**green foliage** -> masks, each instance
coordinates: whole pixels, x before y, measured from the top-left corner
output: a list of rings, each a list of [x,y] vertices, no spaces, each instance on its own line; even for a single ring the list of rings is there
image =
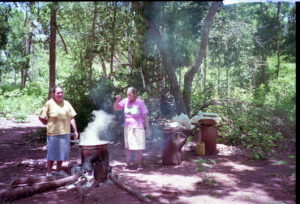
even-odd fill
[[[83,131],[83,130],[91,120],[91,113],[96,107],[90,97],[89,89],[88,88],[89,84],[87,83],[88,81],[88,77],[86,73],[77,71],[72,73],[65,81],[63,86],[65,95],[65,99],[69,101],[70,102],[77,113],[76,120],[78,131]]]
[[[8,22],[8,16],[11,9],[10,5],[0,4],[0,50],[4,49],[8,41],[8,34],[10,30],[10,28]],[[0,56],[0,60],[1,62],[1,58]]]
[[[197,166],[196,170],[202,172],[208,169],[209,168],[211,168],[211,166],[207,166],[207,164],[209,164],[216,165],[216,164],[215,160],[211,159],[206,160],[201,158],[197,160],[196,161],[197,165],[198,163],[198,168]]]
[[[173,106],[169,80],[157,45],[149,32],[145,18],[151,18],[153,23],[159,28],[167,58],[175,70],[180,88],[183,87],[183,76],[191,66],[200,47],[200,35],[203,30],[203,25],[210,2],[156,2],[152,3],[142,2],[143,6],[152,5],[151,9],[145,9],[141,12],[137,11],[131,2],[121,2],[113,3],[97,2],[97,13],[92,54],[93,81],[94,89],[90,91],[88,73],[91,36],[91,31],[93,20],[94,2],[59,2],[57,14],[57,27],[60,33],[57,37],[56,58],[56,83],[64,85],[65,98],[71,102],[78,114],[76,118],[79,131],[83,130],[91,119],[91,111],[98,109],[102,109],[117,116],[119,121],[122,121],[122,113],[113,113],[112,106],[115,94],[125,94],[126,87],[131,86],[138,88],[138,95],[149,101],[149,115],[151,120],[166,120],[161,113],[159,100],[165,98],[170,110],[167,117],[171,117]],[[276,23],[277,3],[263,3],[262,11],[259,3],[223,6],[219,8],[211,28],[206,58],[202,63],[193,83],[191,102],[191,115],[197,113],[201,107],[208,107],[202,111],[218,113],[222,118],[222,125],[217,132],[224,136],[226,142],[248,148],[253,158],[264,159],[282,139],[295,139],[296,104],[295,29],[295,4],[283,3]],[[26,115],[37,113],[47,99],[49,82],[49,59],[50,9],[53,2],[18,3],[0,3],[1,20],[0,31],[0,111],[3,116],[23,122]],[[24,40],[28,38],[31,18],[33,41],[30,55],[23,57],[24,47]],[[23,90],[19,91],[20,77],[20,67],[26,64],[28,69],[27,83]],[[276,75],[277,63],[275,37],[278,37],[280,52],[280,67],[278,79]],[[108,76],[111,60],[112,45],[114,45],[113,73],[109,79],[104,76],[103,63]],[[266,68],[266,84],[256,87],[261,81],[262,67]],[[113,9],[117,10],[115,25],[113,19]],[[141,71],[145,81],[145,88],[143,87]],[[23,11],[28,11],[27,22]],[[212,101],[219,105],[207,106]],[[68,52],[66,54],[63,38]]]
[[[203,106],[204,104],[208,103],[213,100],[216,94],[216,91],[214,87],[213,83],[209,83],[204,91],[200,91],[196,85],[194,90],[196,90],[192,93],[191,100],[191,115],[197,114],[199,110],[199,108]]]
[[[201,184],[210,186],[211,187],[216,185],[216,182],[214,178],[215,177],[209,176],[205,173],[203,173],[201,177],[202,177],[202,179]]]
[[[145,197],[151,200],[152,198],[153,200],[153,196],[149,195],[151,194],[146,194],[148,195],[145,195]]]
[[[264,84],[261,84],[254,92],[253,103],[257,105],[264,105],[266,96],[265,88]]]
[[[91,91],[89,90],[88,77],[86,73],[77,71],[79,72],[73,72],[71,76],[65,80],[63,87],[65,92],[65,99],[69,101],[72,105],[77,113],[76,120],[79,131],[83,131],[88,124],[92,120],[92,116],[91,114],[93,110],[103,110],[109,113],[113,113],[113,103],[116,92],[115,93],[114,87],[111,81],[107,78],[103,77],[98,80],[94,81],[94,89]]]
[[[276,129],[272,128],[274,116],[274,112],[270,110],[267,106],[262,107],[255,104],[248,103],[244,101],[236,101],[232,103],[232,101],[221,108],[218,108],[219,113],[222,117],[222,122],[224,125],[218,129],[220,135],[224,135],[227,143],[235,145],[240,145],[248,149],[251,153],[251,157],[257,159],[266,159],[272,151],[274,147],[278,147],[277,146],[283,138],[282,134]]]
[[[14,85],[10,85],[6,84],[0,87],[0,112],[6,117],[10,119],[14,118],[16,122],[25,122],[28,115],[33,114],[37,114],[39,110],[45,101],[42,95],[47,95],[47,90],[42,88],[37,84],[31,83],[33,84],[27,84],[25,88],[21,92],[18,87]]]

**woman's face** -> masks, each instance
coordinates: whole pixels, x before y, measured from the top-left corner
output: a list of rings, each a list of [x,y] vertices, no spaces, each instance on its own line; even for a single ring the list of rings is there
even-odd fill
[[[136,99],[136,94],[132,93],[134,92],[128,91],[127,92],[127,97],[130,102],[134,102]]]
[[[54,100],[58,102],[62,102],[63,100],[64,94],[62,89],[60,88],[56,88],[54,95]]]

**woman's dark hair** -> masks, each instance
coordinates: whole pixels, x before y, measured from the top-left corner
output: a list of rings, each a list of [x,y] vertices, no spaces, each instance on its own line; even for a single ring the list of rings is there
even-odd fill
[[[131,92],[136,95],[137,95],[137,91],[136,88],[132,87],[129,87],[127,90],[127,92]]]

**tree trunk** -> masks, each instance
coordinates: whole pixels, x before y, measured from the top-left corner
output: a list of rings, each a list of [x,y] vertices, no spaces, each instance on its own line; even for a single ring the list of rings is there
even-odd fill
[[[32,38],[33,34],[32,35],[33,29],[32,20],[32,16],[30,16],[28,22],[27,21],[28,17],[28,13],[26,8],[26,15],[24,23],[24,29],[28,23],[29,25],[29,29],[28,36],[27,40],[25,36],[24,35],[23,42],[24,49],[23,54],[23,59],[27,60],[21,65],[21,80],[20,89],[22,90],[25,86],[28,73],[28,70],[30,66],[30,60],[28,57],[31,51],[30,52],[32,42]],[[30,2],[30,8],[32,7],[33,3],[34,2]]]
[[[217,68],[218,71],[217,76],[217,85],[218,83],[217,88],[217,92],[219,96],[220,94],[220,80],[221,72],[219,64],[220,66],[220,59],[219,57],[219,62]]]
[[[266,60],[267,60],[264,52],[262,49],[262,58],[261,73],[261,80],[260,82],[262,83],[258,84],[258,88],[260,84],[262,84],[266,85]]]
[[[146,21],[148,25],[150,31],[154,37],[156,43],[160,54],[162,59],[164,69],[165,69],[169,79],[170,86],[171,92],[175,99],[176,106],[176,110],[177,114],[184,113],[186,113],[185,107],[183,101],[183,99],[180,92],[180,87],[179,87],[175,72],[173,69],[165,51],[163,46],[164,42],[162,38],[161,34],[157,27],[152,23],[150,19],[146,18]],[[140,3],[134,2],[133,2],[136,8],[137,8],[137,12],[142,10]],[[150,7],[154,3],[151,2],[146,5]]]
[[[227,68],[226,73],[226,97],[228,95],[229,83],[229,68]]]
[[[183,99],[181,95],[180,88],[175,72],[170,63],[167,55],[163,47],[164,42],[159,31],[156,27],[150,20],[147,20],[148,25],[150,29],[150,30],[155,37],[156,43],[158,47],[158,49],[162,58],[164,68],[166,69],[166,72],[168,75],[170,86],[171,92],[175,99],[176,106],[176,110],[177,114],[184,113],[186,113],[186,111]]]
[[[91,35],[90,49],[89,58],[89,87],[91,91],[93,87],[92,75],[93,73],[92,65],[93,57],[93,50],[94,36],[95,24],[97,12],[97,1],[95,1],[94,4],[94,13],[92,26]]]
[[[205,55],[204,60],[204,65],[203,69],[204,67],[203,72],[203,85],[205,91],[206,89],[206,81],[207,67],[207,58]]]
[[[32,51],[30,52],[34,55],[31,57],[31,69],[32,77],[32,81],[35,81],[36,75],[35,65],[34,56],[35,46],[35,42],[36,41],[32,40]]]
[[[133,54],[133,49],[131,45],[131,38],[132,32],[129,32],[133,29],[131,27],[132,22],[133,21],[129,20],[129,13],[131,13],[131,11],[128,12],[127,7],[128,9],[130,4],[129,2],[125,2],[126,9],[125,10],[125,22],[127,26],[126,28],[125,37],[127,39],[128,45],[127,43],[128,59],[128,64],[130,64],[129,71],[130,72],[134,69],[133,64],[133,57],[132,52]]]
[[[190,112],[191,92],[191,90],[193,79],[199,68],[202,62],[203,58],[205,58],[209,35],[210,29],[214,18],[218,9],[222,2],[213,2],[208,12],[205,22],[204,26],[204,30],[202,31],[200,47],[196,56],[194,62],[190,68],[187,72],[184,77],[184,84],[183,97],[186,111],[189,116]]]
[[[160,54],[162,59],[163,66],[166,71],[167,75],[168,75],[171,92],[174,97],[176,106],[176,110],[177,114],[183,113],[187,113],[186,112],[182,96],[181,97],[180,87],[177,80],[175,72],[173,69],[165,51],[163,47],[164,42],[162,38],[161,34],[157,27],[152,23],[150,19],[146,18],[146,21],[148,25],[150,31],[154,37],[156,43]],[[140,3],[134,2],[133,3],[137,9],[137,12],[142,11],[142,9]],[[151,7],[152,3],[153,2],[151,2],[146,5],[150,7]]]
[[[25,64],[23,61],[21,64],[21,78],[20,89],[21,91],[24,87],[23,85],[24,83],[24,74]],[[22,53],[23,60],[25,58],[26,54],[26,42],[27,42],[25,37],[24,35],[22,42],[23,40],[23,55]],[[25,19],[23,27],[25,28],[27,23],[28,15],[28,11],[26,7],[25,9]]]
[[[276,26],[278,26],[277,35],[276,33],[275,39],[276,43],[277,55],[277,66],[276,73],[277,81],[279,77],[280,63],[280,51],[279,40],[279,36],[281,32],[280,25],[279,16],[281,8],[281,2],[278,2],[277,7],[277,13],[275,21],[276,22]]]
[[[49,89],[48,98],[49,100],[52,96],[51,90],[55,87],[56,73],[56,64],[55,66],[56,60],[56,29],[56,20],[57,4],[58,4],[57,2],[53,2],[53,6],[52,4],[51,9],[50,30],[50,45],[49,50],[50,54],[49,65],[50,65],[49,72]]]
[[[68,54],[68,52],[66,44],[62,36],[59,31],[57,24],[56,26],[57,32],[61,39],[63,43],[66,54]]]
[[[107,76],[106,69],[105,61],[104,57],[100,54],[101,66],[102,66],[103,76],[107,77],[105,76]]]
[[[113,61],[115,46],[115,32],[116,16],[116,11],[117,9],[116,2],[113,2],[114,6],[113,13],[112,28],[112,37],[113,35],[111,43],[111,49],[110,64],[110,73],[109,77],[112,77],[113,73]]]

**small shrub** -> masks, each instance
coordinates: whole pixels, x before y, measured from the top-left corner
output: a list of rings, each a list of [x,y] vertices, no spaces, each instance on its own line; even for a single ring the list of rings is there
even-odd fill
[[[25,122],[27,118],[27,114],[23,112],[20,112],[14,115],[15,119],[16,122],[19,123],[24,123]]]
[[[202,181],[201,182],[203,185],[214,186],[216,185],[216,181],[215,181],[214,177],[208,176],[207,174],[203,173],[202,177]]]

